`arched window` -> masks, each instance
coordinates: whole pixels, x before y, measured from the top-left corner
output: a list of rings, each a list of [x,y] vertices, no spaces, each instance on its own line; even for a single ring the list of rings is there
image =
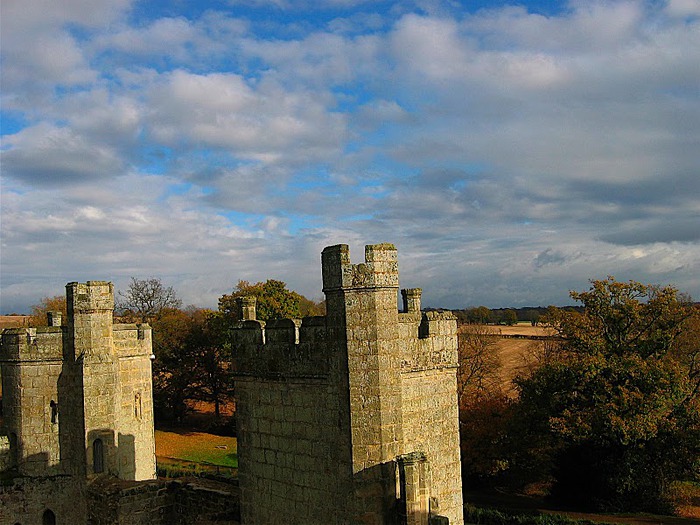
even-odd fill
[[[100,473],[104,472],[104,449],[102,440],[98,438],[94,440],[93,445],[93,473]]]
[[[48,509],[44,511],[42,518],[42,525],[56,525],[56,517],[54,513],[54,512],[49,509]]]

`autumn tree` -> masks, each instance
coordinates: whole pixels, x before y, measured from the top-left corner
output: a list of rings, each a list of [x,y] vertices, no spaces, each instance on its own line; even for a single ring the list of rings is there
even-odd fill
[[[511,402],[505,392],[501,380],[500,372],[502,364],[498,352],[497,338],[500,332],[496,327],[480,324],[461,324],[458,330],[458,367],[457,374],[461,454],[464,484],[483,486],[484,480],[495,476],[505,468],[503,449],[503,440],[507,430],[507,424]]]
[[[518,323],[518,317],[516,311],[512,309],[507,309],[502,312],[502,316],[501,320],[505,325],[512,326]]]
[[[498,329],[491,326],[470,324],[464,324],[459,327],[458,334],[458,367],[457,376],[459,404],[461,406],[471,400],[491,391],[500,390],[500,378],[499,373],[501,366],[501,361],[498,352],[497,343]]]
[[[174,309],[180,308],[182,303],[172,286],[165,286],[159,278],[139,279],[131,276],[131,281],[125,292],[118,291],[117,309],[121,311],[122,315],[135,317],[144,322],[149,322],[163,310],[167,308]]]
[[[615,510],[669,511],[668,489],[671,481],[698,476],[700,466],[700,398],[692,348],[697,348],[700,332],[691,322],[697,316],[692,307],[680,299],[675,288],[619,282],[610,277],[605,280],[593,281],[589,291],[571,294],[572,298],[584,305],[583,313],[572,311],[552,312],[550,323],[562,339],[557,354],[529,375],[516,380],[520,392],[518,429],[513,433],[531,446],[520,457],[526,462],[535,457],[549,468],[554,480],[552,494],[562,502]]]
[[[209,311],[203,311],[205,317],[201,321],[193,326],[189,336],[189,343],[197,356],[195,366],[197,371],[196,376],[196,388],[193,394],[195,399],[211,403],[214,407],[214,413],[217,420],[220,418],[222,405],[232,401],[234,388],[233,375],[231,364],[232,353],[231,355],[230,337],[225,319],[219,312]]]
[[[233,292],[222,296],[219,300],[219,311],[233,319],[238,320],[238,313],[237,298],[247,296],[254,296],[257,300],[256,309],[257,319],[264,321],[272,319],[297,318],[314,315],[322,315],[325,310],[322,303],[317,303],[293,291],[287,289],[286,284],[282,281],[270,279],[268,281],[252,284],[246,281],[239,281]]]
[[[65,296],[54,296],[52,297],[45,297],[41,299],[39,303],[32,306],[31,309],[31,316],[29,320],[29,326],[45,326],[47,323],[47,312],[54,311],[58,311],[62,313],[64,321],[67,317],[67,309]]]
[[[213,405],[215,417],[219,419],[222,405],[231,401],[233,393],[230,346],[227,340],[218,313],[205,309],[189,308],[185,310],[166,308],[152,321],[154,350],[156,358],[153,365],[154,385],[154,400],[160,414],[176,421],[181,421],[187,412],[187,402],[195,400],[208,402]]]
[[[204,318],[196,311],[185,311],[174,308],[164,308],[157,317],[152,320],[154,361],[153,362],[153,379],[154,401],[157,416],[179,421],[184,417],[187,409],[186,401],[192,399],[197,385],[197,350],[191,345],[190,334]]]
[[[463,318],[466,322],[474,324],[486,324],[490,322],[491,318],[491,310],[485,306],[479,306],[475,307],[469,308],[463,311],[459,312],[458,317]]]

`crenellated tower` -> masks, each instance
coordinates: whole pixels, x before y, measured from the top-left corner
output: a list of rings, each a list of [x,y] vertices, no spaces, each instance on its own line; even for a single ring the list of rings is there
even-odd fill
[[[27,476],[73,475],[84,479],[108,473],[125,480],[155,479],[155,447],[153,429],[151,362],[152,349],[151,330],[148,325],[113,324],[114,295],[112,282],[89,281],[85,283],[71,282],[66,286],[67,314],[66,325],[59,312],[49,312],[47,327],[9,329],[3,331],[0,353],[5,411],[5,430],[9,436],[12,466]]]
[[[243,523],[294,523],[306,525],[332,523],[388,524],[397,522],[424,525],[440,516],[454,524],[463,524],[462,512],[456,384],[456,320],[449,314],[420,312],[421,289],[403,290],[404,312],[398,310],[399,280],[396,248],[391,243],[366,246],[364,263],[352,264],[347,244],[328,247],[322,251],[323,290],[326,296],[327,316],[264,322],[256,319],[253,301],[244,297],[240,304],[242,320],[233,333],[238,418],[239,462]]]

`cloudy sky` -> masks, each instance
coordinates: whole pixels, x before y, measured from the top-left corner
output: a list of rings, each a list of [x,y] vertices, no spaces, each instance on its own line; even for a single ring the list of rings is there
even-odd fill
[[[1,5],[2,229],[0,312],[25,311],[42,297],[62,294],[65,282],[105,278],[123,290],[130,277],[157,277],[176,288],[185,303],[211,307],[241,279],[255,281],[276,277],[310,298],[322,298],[319,253],[328,244],[349,243],[354,262],[362,262],[364,244],[390,241],[398,245],[402,287],[423,287],[424,305],[449,307],[569,304],[568,291],[587,289],[589,279],[607,276],[673,285],[700,299],[700,0],[599,1],[303,0],[3,0]]]

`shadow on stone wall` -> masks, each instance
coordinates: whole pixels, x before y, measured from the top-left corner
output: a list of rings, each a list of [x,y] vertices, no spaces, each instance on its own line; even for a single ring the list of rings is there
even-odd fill
[[[135,437],[132,435],[119,433],[117,440],[117,454],[118,468],[121,479],[130,480],[136,480],[136,466]]]
[[[383,517],[381,522],[390,525],[402,525],[406,523],[402,510],[399,496],[400,492],[397,486],[397,470],[395,461],[389,461],[362,470],[353,475],[353,480],[355,491],[355,501],[358,506],[357,512],[359,520],[372,520],[377,514]]]
[[[162,479],[143,482],[128,482],[107,477],[101,477],[96,479],[88,485],[87,492],[88,506],[88,525],[115,525],[125,523],[132,525],[188,525],[193,523],[214,521],[222,525],[237,524],[240,520],[240,495],[238,485],[234,483],[230,484],[214,483],[193,479],[167,480]]]

